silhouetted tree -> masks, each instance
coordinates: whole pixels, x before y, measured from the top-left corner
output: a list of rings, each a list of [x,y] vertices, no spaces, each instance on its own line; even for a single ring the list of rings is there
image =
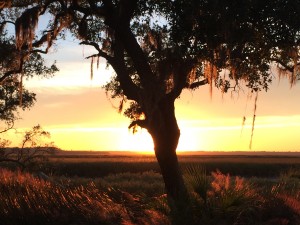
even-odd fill
[[[290,77],[291,84],[295,83],[299,75],[299,50],[300,41],[299,0],[292,1],[280,0],[271,1],[251,0],[176,0],[172,1],[168,0],[76,0],[62,1],[48,0],[31,3],[16,21],[16,46],[19,51],[39,51],[43,42],[46,51],[61,32],[68,30],[84,45],[89,45],[95,48],[96,53],[88,57],[94,62],[103,57],[114,70],[116,75],[105,88],[112,96],[121,98],[120,110],[122,110],[124,102],[129,102],[129,108],[124,112],[132,121],[129,127],[134,129],[137,125],[148,130],[153,139],[155,152],[164,180],[168,197],[178,203],[188,196],[180,171],[176,153],[180,132],[175,115],[174,103],[184,89],[194,89],[206,84],[219,87],[223,92],[239,89],[241,81],[253,91],[267,90],[272,78],[270,71],[270,65],[277,66],[278,70]],[[46,13],[51,17],[47,28],[40,37],[35,37],[34,32],[39,16]]]
[[[44,140],[50,138],[50,133],[44,130],[40,125],[36,125],[29,130],[25,131],[21,142],[20,147],[10,148],[9,149],[10,141],[0,138],[0,162],[13,163],[22,170],[26,169],[30,166],[41,166],[41,164],[47,160],[50,155],[54,154],[56,148],[55,148],[53,143]]]

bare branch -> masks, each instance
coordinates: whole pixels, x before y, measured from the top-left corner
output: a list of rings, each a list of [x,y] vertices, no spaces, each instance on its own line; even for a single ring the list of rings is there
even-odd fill
[[[101,50],[98,44],[94,42],[83,41],[78,44],[83,45],[89,45],[94,47],[97,51],[101,51]]]
[[[6,123],[8,126],[8,127],[1,131],[0,130],[0,134],[3,133],[7,132],[9,130],[13,129],[14,125],[14,120],[12,120]]]
[[[89,45],[94,47],[98,52],[98,54],[96,54],[86,57],[87,59],[92,57],[96,57],[99,56],[105,58],[108,62],[112,62],[111,61],[113,58],[103,51],[101,50],[98,44],[94,42],[83,41],[79,43],[81,44],[79,45]]]

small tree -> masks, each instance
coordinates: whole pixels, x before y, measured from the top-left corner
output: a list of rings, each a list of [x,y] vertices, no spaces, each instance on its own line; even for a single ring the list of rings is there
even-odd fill
[[[47,160],[50,155],[54,153],[55,149],[53,142],[46,142],[45,139],[50,139],[50,133],[42,129],[41,125],[36,125],[30,130],[25,131],[22,142],[19,148],[8,148],[11,143],[10,141],[4,139],[0,139],[0,162],[8,162],[16,164],[22,171],[27,168],[31,165],[39,165]]]

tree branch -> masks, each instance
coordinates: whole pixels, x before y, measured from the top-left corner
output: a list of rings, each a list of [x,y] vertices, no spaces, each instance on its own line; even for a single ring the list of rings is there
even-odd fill
[[[136,85],[134,83],[131,78],[124,60],[124,48],[121,42],[117,37],[114,44],[114,57],[112,61],[108,61],[114,69],[117,74],[122,89],[127,98],[131,100],[136,100],[134,101],[139,102],[139,96],[140,88]]]
[[[201,86],[208,84],[208,79],[203,79],[205,80],[198,81],[193,83],[189,85],[187,84],[186,88],[195,89]]]
[[[24,60],[25,56],[22,56],[20,60],[20,64],[19,68],[15,70],[11,70],[5,73],[4,74],[1,78],[0,76],[0,85],[2,85],[5,80],[10,76],[14,74],[17,74],[22,72],[23,68]]]
[[[293,72],[294,71],[294,67],[291,67],[285,64],[282,60],[274,58],[270,58],[270,60],[271,60],[278,63],[282,66],[285,67],[283,68],[289,71],[289,72]]]
[[[145,88],[153,91],[153,85],[155,82],[155,77],[148,62],[147,56],[145,54],[141,48],[132,32],[128,26],[120,26],[122,27],[117,26],[116,29],[116,38],[122,40],[122,43],[126,51],[132,60],[135,68],[140,77],[142,85]]]
[[[78,44],[83,45],[89,45],[94,47],[98,52],[99,53],[85,58],[95,57],[93,56],[99,56],[105,58],[109,63],[112,59],[112,57],[108,55],[108,54],[101,50],[99,45],[98,44],[94,42],[83,41]]]
[[[184,88],[189,88],[190,85],[187,82],[188,75],[190,74],[194,67],[197,62],[195,59],[178,59],[179,61],[174,60],[174,72],[173,70],[174,76],[174,88],[168,95],[174,99],[178,98]],[[202,81],[199,81],[198,85],[202,85]],[[203,83],[204,81],[203,85],[206,84],[204,80]],[[193,84],[196,85],[198,84]]]
[[[46,50],[33,50],[32,52],[36,51],[37,52],[45,54],[47,54],[50,47],[52,46],[53,42],[56,38],[59,33],[63,28],[62,26],[58,26],[59,22],[59,18],[63,16],[64,14],[62,13],[60,13],[56,15],[54,24],[53,25],[54,28],[50,30],[47,30],[43,32],[44,34],[41,38],[33,43],[32,42],[32,47],[33,47],[37,48],[42,46],[45,43],[47,43],[48,47],[47,45]],[[28,46],[25,46],[25,48],[28,48]]]
[[[0,25],[1,26],[6,25],[4,24],[9,23],[15,25],[15,22],[6,20],[5,20],[1,22]]]
[[[100,49],[100,47],[97,43],[93,42],[83,41],[79,44],[82,45],[89,45],[94,47],[98,52],[98,54],[96,54],[86,57],[87,58],[95,57],[98,56],[102,57],[107,60],[107,61],[114,69],[117,74],[124,93],[128,99],[138,101],[138,88],[132,81],[125,65],[124,60],[124,56],[121,49],[123,49],[121,46],[115,49],[115,56],[113,57],[109,55]]]
[[[119,24],[124,21],[119,17],[117,22],[113,16],[112,18],[112,13],[108,12],[113,11],[114,6],[112,2],[108,0],[104,0],[103,3],[104,3],[103,7],[98,7],[97,11],[90,13],[96,13],[96,15],[104,16],[106,21],[110,27],[118,31],[115,36],[114,51],[114,56],[109,55],[100,49],[100,47],[97,43],[84,41],[79,43],[93,46],[98,52],[97,56],[104,57],[107,61],[114,69],[117,74],[120,83],[124,93],[128,99],[138,101],[138,95],[139,89],[133,82],[130,77],[128,70],[124,61],[124,46],[131,57],[139,74],[141,74],[141,80],[146,88],[150,83],[150,77],[154,77],[153,76],[150,66],[148,65],[146,57],[137,42],[129,27],[129,24],[125,26]],[[124,34],[124,28],[124,27],[128,28]],[[134,9],[133,5],[130,7],[133,11]],[[90,12],[82,11],[86,14]],[[126,39],[122,38],[125,34]],[[80,10],[75,4],[74,7],[76,10],[76,6]],[[119,26],[123,28],[119,30]],[[131,2],[134,3],[135,1]]]
[[[47,54],[48,52],[47,48],[46,50],[35,49],[35,50],[30,51],[30,53],[36,53]]]
[[[6,131],[13,129],[14,125],[14,121],[12,120],[6,123],[8,126],[8,127],[3,130],[0,131],[0,135],[2,133],[8,132]]]
[[[138,43],[136,38],[132,32],[129,25],[130,18],[131,18],[136,7],[136,0],[124,1],[120,1],[117,9],[110,0],[103,0],[104,5],[103,6],[107,13],[105,17],[105,24],[107,25],[115,31],[115,38],[121,41],[123,47],[129,56],[132,60],[135,68],[140,77],[141,82],[143,87],[153,91],[152,87],[154,82],[155,77],[148,62],[148,60],[145,54],[142,49]]]
[[[23,163],[16,159],[6,158],[0,158],[0,162],[12,162],[17,164],[22,167],[22,171],[25,167],[25,165]]]
[[[135,126],[137,125],[138,126],[142,128],[143,128],[147,129],[148,125],[148,121],[146,120],[134,120],[136,121],[132,121],[128,127],[128,129],[130,129]]]

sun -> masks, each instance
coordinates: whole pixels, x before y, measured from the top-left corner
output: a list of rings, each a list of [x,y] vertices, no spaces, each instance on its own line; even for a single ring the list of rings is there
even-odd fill
[[[200,150],[199,141],[200,143],[200,136],[197,136],[196,133],[193,128],[187,127],[182,127],[181,129],[181,133],[177,149],[179,151],[195,151]]]
[[[149,133],[144,129],[140,129],[134,134],[133,135],[132,131],[128,131],[122,132],[122,134],[119,143],[119,147],[118,149],[122,151],[134,151],[147,154],[151,154],[154,153],[154,146],[153,141]],[[195,151],[200,149],[199,144],[200,137],[196,135],[197,131],[196,133],[193,128],[187,127],[182,127],[181,129],[181,133],[177,149],[179,151]]]
[[[119,143],[119,148],[117,149],[124,151],[131,151],[144,152],[149,153],[154,152],[154,147],[152,139],[149,133],[144,129],[138,129],[138,131],[137,132],[133,134],[131,130],[127,130],[123,132],[122,133]]]

